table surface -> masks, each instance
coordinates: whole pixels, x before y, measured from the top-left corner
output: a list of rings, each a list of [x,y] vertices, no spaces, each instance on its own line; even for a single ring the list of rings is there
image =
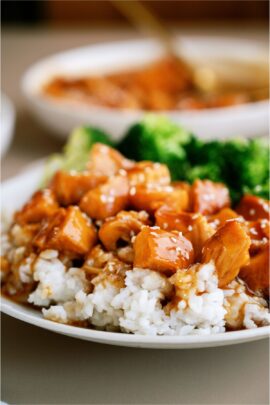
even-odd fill
[[[55,334],[2,315],[2,400],[12,404],[114,404],[151,404],[267,404],[269,396],[269,369],[268,365],[269,347],[267,340],[227,347],[190,350],[151,350],[122,348],[81,341]],[[12,99],[16,105],[17,116],[14,140],[8,153],[2,161],[2,179],[8,178],[19,172],[28,164],[61,148],[62,144],[35,121],[27,109],[19,88],[20,78],[23,72],[31,63],[51,53],[77,46],[93,43],[123,39],[134,38],[136,33],[125,28],[112,28],[92,27],[91,30],[81,29],[72,30],[43,27],[36,29],[3,29],[2,34],[2,88]],[[233,28],[221,24],[217,26],[204,25],[199,28],[187,25],[183,25],[182,32],[203,33],[253,38],[267,42],[267,28],[245,24]]]

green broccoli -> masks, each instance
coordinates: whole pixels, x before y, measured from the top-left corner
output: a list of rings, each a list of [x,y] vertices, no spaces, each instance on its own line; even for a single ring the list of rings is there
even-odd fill
[[[222,182],[222,176],[220,167],[215,163],[210,162],[203,165],[197,165],[190,167],[188,171],[187,170],[186,180],[190,182],[191,183],[197,179],[207,179],[211,180],[215,182]]]
[[[227,184],[232,188],[243,192],[245,188],[254,189],[256,186],[261,185],[266,182],[269,176],[269,148],[267,144],[264,140],[258,138],[249,140],[243,139],[237,139],[225,142],[223,150],[223,157],[226,164],[224,167],[224,178]]]
[[[76,170],[80,171],[85,169],[86,164],[89,158],[89,153],[94,143],[98,142],[107,144],[112,145],[107,136],[101,131],[93,128],[87,127],[81,127],[74,130],[70,136],[67,143],[64,147],[62,154],[56,154],[50,157],[46,163],[45,168],[42,184],[46,185],[53,175],[57,170]]]
[[[190,166],[186,176],[188,181],[193,182],[196,178],[205,179],[207,178],[213,181],[219,182],[223,180],[223,170],[224,162],[222,158],[222,143],[218,141],[212,141],[206,142],[193,136],[191,141],[185,148]]]
[[[192,140],[192,135],[184,129],[179,127],[175,124],[165,117],[161,116],[148,115],[139,123],[133,126],[128,132],[124,140],[120,143],[119,147],[120,151],[128,157],[138,160],[149,160],[156,161],[167,164],[170,170],[173,179],[184,179],[186,176],[186,171],[188,167],[187,156],[185,149],[185,146]]]

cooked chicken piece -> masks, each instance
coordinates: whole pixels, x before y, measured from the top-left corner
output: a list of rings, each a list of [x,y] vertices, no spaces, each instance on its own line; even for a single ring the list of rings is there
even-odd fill
[[[162,206],[166,206],[167,207],[171,210],[173,210],[177,212],[181,212],[189,210],[189,205],[190,201],[189,197],[189,193],[186,188],[181,186],[182,185],[176,185],[172,187],[174,189],[171,194],[170,192],[164,201],[165,202],[159,202],[155,204],[154,205],[155,209],[157,209]]]
[[[62,171],[58,171],[54,176],[51,182],[50,187],[54,192],[60,204],[65,206],[78,203],[84,194],[88,191],[94,188],[103,183],[107,180],[107,177],[101,174],[97,174],[89,172],[90,171],[78,172],[72,171],[68,172]]]
[[[156,223],[159,226],[164,229],[181,231],[186,238],[191,241],[193,246],[196,260],[200,261],[202,250],[204,244],[215,232],[213,228],[208,224],[206,219],[203,215],[199,214],[190,213],[184,212],[176,212],[172,210],[166,209],[166,205],[158,209],[155,213]]]
[[[134,267],[145,268],[167,273],[173,273],[178,269],[187,267],[194,261],[194,251],[191,242],[184,237],[180,232],[168,232],[157,227],[149,227],[145,226],[137,236],[134,245]]]
[[[170,281],[175,288],[174,292],[175,294],[174,298],[171,303],[169,303],[168,309],[173,309],[177,303],[181,300],[186,300],[190,297],[190,292],[197,289],[197,279],[196,275],[202,265],[197,263],[185,269],[178,269],[174,275],[170,277]]]
[[[117,258],[114,258],[106,264],[104,268],[93,278],[92,277],[91,282],[94,286],[95,285],[103,281],[105,283],[109,283],[114,285],[118,288],[122,288],[125,287],[125,278],[126,272],[132,269],[131,265],[125,263]],[[89,278],[89,272],[87,275],[88,275]]]
[[[152,213],[162,205],[166,203],[173,206],[178,206],[179,210],[187,208],[188,202],[188,197],[186,191],[182,189],[169,186],[154,186],[152,187],[141,185],[131,187],[130,192],[130,198],[129,198],[131,206],[138,210],[144,210],[150,213]]]
[[[117,249],[117,256],[120,260],[124,262],[124,263],[133,264],[134,258],[134,250],[132,246],[126,246]]]
[[[224,184],[220,183],[215,183],[211,181],[207,180],[196,180],[193,184],[191,188],[190,194],[191,202],[191,211],[195,212],[199,212],[205,215],[209,215],[214,214],[223,208],[230,206],[230,201],[229,192],[227,188]]]
[[[42,250],[51,248],[61,251],[59,252],[71,253],[77,255],[83,255],[92,249],[97,240],[96,230],[87,217],[77,206],[71,206],[66,209],[62,208],[42,226],[40,230],[34,239],[33,244]]]
[[[219,281],[219,286],[224,287],[234,279],[238,275],[240,268],[246,265],[249,261],[249,255],[250,239],[245,230],[244,226],[235,220],[231,220],[226,222],[224,226],[219,229],[211,238],[207,240],[203,248],[202,254],[202,262],[205,263],[212,261],[214,262],[217,270]]]
[[[88,275],[93,276],[100,273],[103,268],[105,267],[108,262],[113,260],[116,258],[113,252],[105,252],[101,246],[102,245],[96,245],[87,255],[84,263],[82,268],[86,273]]]
[[[130,169],[134,166],[134,162],[128,159],[127,159],[116,150],[104,144],[99,143],[95,143],[92,148],[90,153],[90,157],[89,161],[87,165],[87,170],[89,170],[92,174],[96,175],[100,175],[108,177],[115,175],[121,169],[125,170]]]
[[[256,254],[269,242],[270,234],[270,226],[269,228],[270,223],[268,220],[264,219],[260,219],[260,220],[253,222],[247,222],[245,223],[247,230],[247,232],[251,240],[250,252],[251,256],[255,255]]]
[[[171,180],[170,173],[167,166],[163,164],[147,161],[143,161],[135,164],[135,166],[128,171],[128,177],[130,186],[136,186],[140,185],[155,186],[153,185],[165,186],[169,185]]]
[[[138,233],[139,233],[143,225],[149,224],[148,214],[144,211],[139,212],[133,211],[120,211],[115,217],[111,218],[104,222],[99,231],[99,237],[101,241],[107,250],[115,250],[117,247],[117,242],[121,240],[122,241],[129,243],[132,237]]]
[[[39,230],[42,222],[40,223],[32,223],[28,224],[20,225],[16,222],[11,228],[9,234],[10,240],[13,245],[17,247],[26,246],[31,244],[32,240]]]
[[[22,209],[15,214],[15,222],[22,224],[33,223],[37,223],[41,222],[44,218],[48,218],[56,212],[59,206],[56,200],[55,195],[53,191],[49,189],[45,189],[34,193],[30,200],[24,205]]]
[[[10,263],[6,257],[4,256],[0,256],[0,278],[1,282],[4,282],[6,280],[7,276],[10,271]]]
[[[249,264],[241,268],[239,275],[240,278],[244,280],[250,290],[254,291],[256,293],[261,293],[265,296],[269,297],[269,290],[270,286],[269,275],[269,243],[263,247],[257,255],[251,257]]]
[[[247,220],[252,221],[259,219],[268,219],[269,221],[269,212],[270,202],[264,199],[251,195],[244,195],[235,210]]]
[[[217,229],[224,225],[228,220],[239,218],[237,219],[241,220],[241,217],[244,222],[244,219],[238,214],[230,208],[226,208],[222,209],[217,213],[208,217],[208,223],[215,229]]]
[[[131,269],[131,266],[126,262],[117,257],[114,253],[110,252],[105,252],[101,246],[97,244],[91,251],[87,256],[82,268],[85,272],[88,279],[90,279],[93,284],[101,280],[119,283],[123,284],[124,276],[126,271]],[[123,285],[119,285],[122,287]]]
[[[129,186],[128,181],[126,176],[118,175],[109,178],[107,182],[101,185],[96,188],[91,190],[84,195],[80,202],[80,208],[90,216],[91,218],[100,220],[116,215],[119,211],[123,210],[127,207],[129,198]]]

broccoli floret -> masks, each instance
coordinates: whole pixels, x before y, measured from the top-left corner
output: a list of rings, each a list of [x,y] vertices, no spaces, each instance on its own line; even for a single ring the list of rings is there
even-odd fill
[[[187,177],[186,179],[191,183],[197,179],[207,179],[211,180],[215,182],[221,182],[223,181],[220,168],[217,164],[209,162],[209,163],[202,165],[196,165],[190,168],[187,173]]]
[[[107,144],[112,146],[112,144],[108,137],[102,131],[95,129],[87,127],[81,127],[74,130],[70,136],[67,143],[64,147],[62,154],[55,154],[49,158],[45,165],[44,175],[42,181],[42,185],[45,186],[57,170],[76,170],[80,171],[85,169],[87,162],[89,158],[89,153],[94,143],[98,142]]]
[[[120,151],[128,157],[138,160],[151,160],[167,164],[171,172],[172,178],[177,179],[184,179],[186,175],[186,171],[188,166],[187,157],[185,147],[191,140],[192,136],[189,132],[175,124],[165,117],[160,116],[148,115],[139,123],[135,125],[130,129],[125,138],[119,146]]]
[[[224,162],[222,156],[222,143],[218,141],[211,141],[207,142],[192,136],[191,142],[186,146],[186,150],[188,158],[189,163],[191,168],[187,174],[187,180],[192,182],[197,178],[207,178],[213,181],[223,181],[223,170]]]
[[[224,145],[223,155],[226,163],[226,167],[224,167],[225,173],[224,173],[226,182],[233,188],[239,190],[244,190],[244,187],[252,189],[257,186],[263,184],[267,179],[269,175],[269,149],[267,144],[268,143],[261,139],[254,139],[250,140],[242,139],[237,139],[235,140],[227,141]]]

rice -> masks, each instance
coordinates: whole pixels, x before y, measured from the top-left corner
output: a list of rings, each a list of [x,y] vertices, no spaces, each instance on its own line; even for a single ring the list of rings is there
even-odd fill
[[[192,266],[186,273],[190,273],[195,269],[195,282],[192,288],[188,290],[188,295],[185,299],[181,299],[175,310],[171,311],[170,320],[171,328],[176,335],[199,334],[207,334],[225,332],[225,322],[224,318],[226,311],[223,306],[224,296],[223,290],[218,288],[218,280],[215,268],[212,263],[208,263],[208,264]]]
[[[124,311],[119,319],[119,324],[122,331],[148,335],[167,334],[169,329],[168,320],[162,308],[161,301],[165,299],[171,288],[169,281],[159,273],[149,270],[135,268],[127,272],[125,282],[126,287],[121,289],[118,295],[117,294],[111,303],[113,308]]]
[[[75,294],[74,299],[61,305],[55,305],[43,310],[44,316],[48,319],[66,323],[81,320],[86,320],[92,325],[99,329],[114,330],[120,330],[124,332],[146,335],[173,335],[206,334],[225,332],[225,324],[224,291],[218,288],[218,281],[214,265],[210,264],[200,265],[196,272],[195,284],[185,299],[180,300],[174,309],[169,312],[163,305],[165,299],[171,296],[172,285],[166,277],[152,270],[135,268],[126,272],[125,286],[121,288],[108,280],[100,279],[95,285],[93,292],[88,295],[82,290]]]
[[[28,302],[38,306],[47,306],[52,302],[64,302],[73,299],[78,291],[82,290],[86,284],[86,280],[84,272],[78,268],[74,268],[66,269],[65,265],[58,259],[58,252],[54,250],[46,250],[40,254],[34,265],[34,271],[33,276],[34,280],[38,282],[37,288],[29,295]]]
[[[233,329],[240,329],[245,328],[249,329],[270,324],[270,315],[267,307],[267,303],[264,299],[260,297],[252,296],[247,293],[245,285],[239,280],[235,280],[230,283],[227,290],[224,290],[225,299],[224,302],[224,306],[227,312],[225,317],[227,326]]]

